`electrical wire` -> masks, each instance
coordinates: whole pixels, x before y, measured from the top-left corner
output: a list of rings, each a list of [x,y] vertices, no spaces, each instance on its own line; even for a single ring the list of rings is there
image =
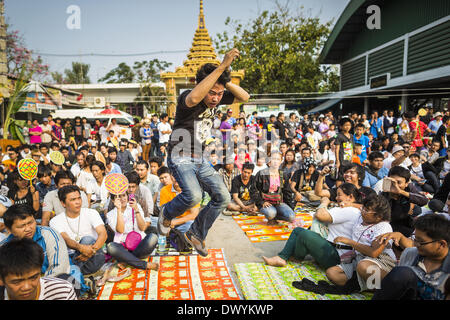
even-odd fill
[[[185,53],[190,51],[188,50],[173,50],[171,51],[159,51],[139,53],[133,53],[127,54],[119,53],[121,54],[107,53],[84,53],[74,54],[54,53],[36,52],[32,52],[32,55],[46,56],[55,57],[84,57],[89,56],[94,57],[92,56],[103,57],[124,57],[145,56],[159,54]]]

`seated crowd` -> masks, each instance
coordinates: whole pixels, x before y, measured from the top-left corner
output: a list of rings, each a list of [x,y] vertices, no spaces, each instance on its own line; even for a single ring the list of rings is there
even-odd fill
[[[317,116],[290,114],[287,121],[282,112],[265,122],[256,113],[246,116],[243,111],[236,120],[229,111],[224,115],[219,111],[214,121],[212,137],[205,142],[205,158],[223,179],[232,198],[223,215],[264,215],[269,225],[295,221],[295,207],[306,206],[315,210],[312,228],[295,228],[278,256],[262,258],[267,265],[285,267],[290,259],[302,260],[310,256],[325,270],[329,282],[314,283],[305,278],[292,284],[298,289],[323,293],[348,293],[370,290],[374,291],[373,299],[450,299],[449,285],[450,201],[450,161],[447,134],[450,124],[450,115],[435,114],[422,116],[410,111],[397,118],[386,110],[381,117],[374,111],[370,118],[355,113],[336,120],[331,112]],[[0,299],[51,299],[50,286],[54,285],[57,299],[78,299],[86,293],[96,295],[95,275],[104,274],[100,282],[121,280],[106,278],[105,264],[112,259],[119,262],[119,267],[158,270],[159,264],[144,261],[158,248],[157,218],[162,207],[182,191],[168,168],[166,147],[171,131],[171,120],[164,114],[135,123],[132,139],[121,139],[115,128],[99,122],[92,127],[81,118],[62,127],[61,120],[43,119],[55,130],[49,143],[34,141],[16,148],[8,146],[2,160],[0,176]],[[208,196],[205,192],[202,201],[172,221],[166,242],[183,254],[191,254],[192,248],[180,240],[198,215],[200,207],[207,204]],[[125,175],[129,183],[127,192],[119,195],[108,194],[104,179],[113,172]],[[23,158],[33,158],[38,164],[38,177],[32,184],[18,173],[17,164]],[[50,155],[58,150],[65,157],[63,165],[56,164]],[[141,240],[133,247],[126,240],[132,232],[138,233]],[[17,283],[30,283],[33,291],[22,292]],[[432,121],[437,130],[433,131],[426,125]],[[71,138],[78,127],[82,131]]]

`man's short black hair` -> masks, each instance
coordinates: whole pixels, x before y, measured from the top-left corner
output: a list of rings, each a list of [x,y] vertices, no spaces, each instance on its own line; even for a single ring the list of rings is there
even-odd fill
[[[450,221],[444,217],[438,214],[427,214],[417,218],[414,223],[414,228],[424,232],[431,238],[434,240],[445,240],[449,246],[450,244]]]
[[[92,169],[92,168],[94,165],[99,167],[101,171],[105,171],[106,169],[105,164],[103,162],[96,160],[97,161],[93,161],[90,165],[91,171]]]
[[[65,203],[66,199],[68,194],[74,192],[79,192],[81,196],[81,191],[79,187],[75,185],[67,185],[58,190],[58,197],[61,202]]]
[[[170,169],[168,167],[164,166],[163,166],[159,168],[157,172],[158,177],[159,177],[163,174],[168,173],[166,174],[171,174]]]
[[[44,253],[42,247],[31,239],[24,238],[22,239],[16,239],[12,240],[0,247],[0,277],[4,280],[9,274],[22,275],[36,269],[41,269],[44,261]]]
[[[40,167],[37,174],[37,178],[39,179],[45,176],[51,176],[51,171],[49,167],[47,166],[44,166]]]
[[[125,176],[128,180],[129,183],[133,183],[137,185],[139,185],[141,181],[139,176],[136,171],[132,171],[127,173],[126,172]]]
[[[115,153],[117,154],[117,149],[113,147],[109,147],[108,150],[108,154]]]
[[[61,179],[70,179],[72,182],[73,183],[75,182],[75,178],[73,174],[72,174],[70,170],[59,170],[55,175],[54,179],[55,185],[59,185],[58,184]]]
[[[163,160],[159,157],[151,157],[148,159],[148,163],[150,163],[154,162],[158,164],[158,167],[161,167],[163,163]]]
[[[378,158],[384,159],[384,155],[380,152],[378,151],[374,151],[369,154],[368,159],[370,161],[374,161],[376,159],[380,159]]]
[[[199,68],[196,74],[196,83],[198,84],[202,81],[218,67],[217,65],[210,63],[206,63]],[[231,74],[229,69],[226,69],[221,75],[217,81],[219,83],[223,85],[224,86],[229,82],[231,81]]]
[[[34,213],[33,215],[34,210],[28,205],[24,204],[14,204],[7,209],[4,214],[3,217],[6,228],[11,229],[12,225],[13,225],[15,220],[23,220],[30,216],[34,217]]]
[[[353,125],[353,123],[351,119],[347,117],[343,118],[342,117],[339,121],[339,127],[341,127],[348,122]]]
[[[140,160],[136,162],[136,166],[139,165],[145,165],[145,166],[148,171],[149,167],[149,163],[147,161],[140,159],[142,160]]]
[[[410,182],[409,181],[411,177],[411,174],[409,170],[403,167],[399,166],[395,166],[391,168],[388,173],[388,177],[396,176],[404,178],[406,182]]]
[[[242,167],[242,171],[246,169],[253,171],[254,169],[254,165],[253,163],[245,162]]]

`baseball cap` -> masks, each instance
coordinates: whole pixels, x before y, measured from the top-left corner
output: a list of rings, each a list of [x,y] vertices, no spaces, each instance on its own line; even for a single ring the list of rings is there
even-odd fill
[[[392,150],[392,155],[399,151],[404,151],[404,148],[401,146],[395,146]]]
[[[48,122],[48,118],[43,118],[43,122]]]

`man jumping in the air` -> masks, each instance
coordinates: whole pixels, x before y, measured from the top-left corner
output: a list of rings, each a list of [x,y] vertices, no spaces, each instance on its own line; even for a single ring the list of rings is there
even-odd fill
[[[221,177],[202,155],[204,142],[211,137],[211,129],[216,112],[216,108],[220,105],[228,105],[238,102],[246,102],[249,98],[249,94],[239,86],[232,83],[229,68],[234,60],[239,57],[239,52],[236,48],[227,53],[219,66],[207,63],[198,69],[196,77],[196,85],[194,89],[185,91],[178,97],[175,120],[168,148],[168,165],[173,175],[177,181],[182,191],[171,201],[161,208],[157,227],[160,235],[167,235],[171,228],[171,220],[198,204],[202,199],[203,190],[209,193],[211,200],[199,213],[189,230],[184,235],[186,241],[196,249],[203,257],[208,255],[204,241],[210,228],[216,219],[227,206],[230,201],[230,195]]]

